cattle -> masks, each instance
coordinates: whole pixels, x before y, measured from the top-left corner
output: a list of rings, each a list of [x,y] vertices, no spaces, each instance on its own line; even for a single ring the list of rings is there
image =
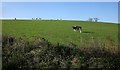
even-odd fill
[[[82,32],[82,27],[80,26],[74,26],[72,27],[75,32],[78,30],[79,30],[81,34]]]

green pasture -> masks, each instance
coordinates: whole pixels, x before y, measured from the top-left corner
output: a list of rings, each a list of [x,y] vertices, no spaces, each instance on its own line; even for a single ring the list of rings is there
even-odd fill
[[[82,43],[86,43],[86,44],[90,42],[97,42],[95,41],[102,43],[109,41],[114,42],[112,43],[117,44],[118,40],[118,24],[111,23],[95,22],[79,21],[74,21],[70,20],[72,21],[62,20],[2,20],[2,34],[5,35],[9,35],[14,36],[19,38],[20,37],[25,38],[31,40],[35,38],[33,37],[41,38],[41,37],[46,39],[52,43],[56,44],[58,43],[68,45],[66,44],[72,43],[77,44],[75,45],[81,46]],[[80,35],[79,31],[75,32],[72,30],[72,26],[76,26],[74,25],[82,26],[83,30],[81,34]]]

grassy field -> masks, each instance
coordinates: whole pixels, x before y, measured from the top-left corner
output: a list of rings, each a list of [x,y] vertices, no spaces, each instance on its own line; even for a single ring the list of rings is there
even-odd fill
[[[99,22],[95,22],[75,21],[65,21],[61,20],[57,21],[49,20],[3,20],[2,23],[2,34],[3,32],[2,41],[2,66],[3,70],[14,69],[18,70],[21,69],[28,69],[28,70],[33,68],[36,69],[40,69],[44,70],[44,68],[51,68],[60,69],[67,68],[68,70],[72,68],[97,68],[101,68],[106,69],[115,68],[119,69],[120,67],[120,59],[118,45],[118,24],[107,23]],[[77,25],[82,26],[83,30],[84,31],[80,34],[79,32],[74,32],[71,27],[75,25]]]
[[[26,37],[31,40],[34,38],[32,37],[42,37],[46,39],[55,44],[57,44],[59,42],[60,44],[64,44],[66,45],[72,42],[73,43],[79,46],[81,46],[82,43],[87,43],[93,40],[96,41],[100,42],[98,43],[103,43],[107,41],[111,41],[115,44],[117,44],[118,40],[118,26],[119,25],[110,23],[94,22],[77,21],[59,21],[55,20],[57,21],[41,20],[43,21],[39,20],[3,20],[2,23],[3,35],[11,35],[17,37]],[[72,30],[72,26],[74,26],[77,25],[82,26],[83,30],[83,33],[80,34],[79,32],[75,32]]]

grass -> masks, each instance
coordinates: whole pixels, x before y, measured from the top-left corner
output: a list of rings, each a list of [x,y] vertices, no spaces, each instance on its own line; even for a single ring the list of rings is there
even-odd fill
[[[72,42],[79,46],[80,46],[81,42],[84,40],[91,40],[91,38],[94,38],[100,41],[101,42],[112,40],[116,45],[118,41],[118,24],[106,23],[98,22],[100,23],[93,22],[77,21],[59,21],[55,20],[57,21],[41,20],[43,21],[39,20],[4,20],[2,21],[3,25],[2,23],[3,31],[2,30],[3,34],[4,35],[12,35],[16,37],[26,37],[31,40],[33,36],[34,37],[43,37],[53,43],[56,44],[59,42],[61,44],[68,44]],[[81,34],[78,32],[73,32],[72,27],[73,26],[75,25],[79,25],[83,27],[83,33]]]
[[[2,66],[3,70],[14,69],[30,69],[34,68],[37,69],[52,68],[58,69],[65,68],[69,69],[76,68],[102,68],[106,69],[115,68],[120,68],[120,58],[119,54],[118,45],[120,45],[118,42],[118,24],[106,23],[100,22],[96,22],[76,21],[71,21],[59,20],[61,21],[53,20],[7,20],[3,20],[2,23],[2,30],[3,34],[2,41]],[[79,25],[82,26],[83,30],[84,31],[80,34],[79,32],[74,32],[71,27],[75,25]]]

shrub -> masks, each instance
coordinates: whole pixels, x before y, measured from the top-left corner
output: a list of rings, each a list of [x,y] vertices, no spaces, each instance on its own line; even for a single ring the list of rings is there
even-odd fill
[[[75,68],[120,68],[119,66],[120,62],[120,58],[119,54],[115,53],[111,53],[111,50],[105,50],[107,49],[102,47],[107,47],[105,46],[101,47],[93,47],[90,45],[94,43],[90,43],[88,44],[92,47],[86,47],[86,46],[83,48],[76,47],[77,45],[70,43],[69,45],[65,46],[61,44],[56,45],[52,44],[47,40],[43,38],[38,38],[32,41],[28,41],[23,39],[22,38],[18,39],[14,37],[12,37],[12,42],[8,40],[11,38],[8,36],[3,36],[2,42],[3,44],[2,62],[3,66],[3,70],[12,69],[30,69],[34,68],[39,69],[50,68],[54,69],[68,68],[66,69]],[[96,45],[94,46],[99,46],[101,45],[95,42]]]

